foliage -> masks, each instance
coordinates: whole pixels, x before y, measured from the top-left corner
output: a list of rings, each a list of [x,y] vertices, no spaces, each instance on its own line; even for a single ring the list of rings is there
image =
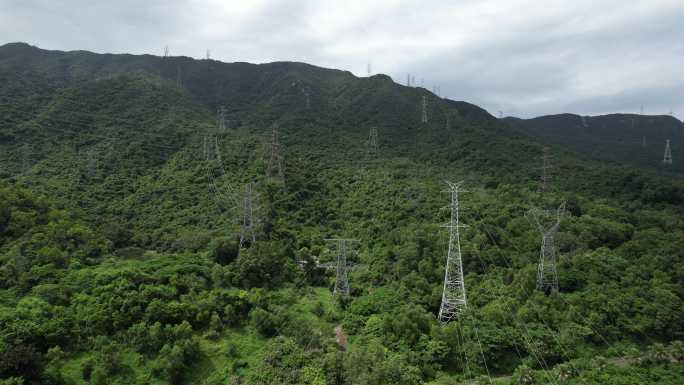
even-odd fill
[[[9,384],[70,383],[223,384],[227,383],[378,384],[455,383],[496,377],[500,383],[681,383],[684,330],[684,233],[682,224],[683,182],[585,159],[565,150],[555,160],[564,173],[544,195],[536,189],[537,154],[545,144],[511,129],[474,105],[433,98],[426,90],[402,87],[382,75],[360,80],[347,73],[295,63],[255,65],[174,58],[46,52],[20,44],[0,47],[0,96],[13,99],[0,107],[0,382]],[[466,179],[461,220],[469,226],[460,232],[469,309],[458,321],[443,325],[437,323],[444,274],[445,234],[437,225],[447,220],[442,180]],[[560,293],[548,296],[534,290],[541,235],[525,214],[531,207],[552,208],[566,200],[568,210],[557,235]],[[337,256],[323,239],[340,236],[359,239],[358,252],[349,256],[351,297],[332,299],[334,273],[323,267]],[[230,193],[251,180],[258,195],[258,242],[239,248],[239,196]],[[224,174],[208,177],[203,135],[214,127],[213,111],[224,103],[232,129],[217,136]],[[273,121],[280,123],[286,170],[283,180],[264,179],[266,146]],[[371,124],[380,130],[380,155],[369,158],[364,145]],[[422,95],[430,96],[430,124],[420,126],[418,105]],[[312,92],[309,109],[301,100],[303,86]],[[180,66],[185,77],[182,88],[174,83]],[[347,336],[347,344],[337,343],[335,329]]]

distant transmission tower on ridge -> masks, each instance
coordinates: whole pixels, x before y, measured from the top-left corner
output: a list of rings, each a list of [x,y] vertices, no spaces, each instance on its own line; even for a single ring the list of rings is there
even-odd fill
[[[168,58],[169,54],[169,50],[168,46],[165,46],[164,49],[164,53],[163,57],[166,58]]]
[[[426,124],[428,123],[427,110],[427,98],[426,96],[422,96],[422,100],[421,104],[422,110],[421,119],[421,123]]]
[[[551,163],[552,158],[550,152],[550,147],[546,146],[543,148],[542,159],[542,163],[540,181],[540,192],[546,192],[550,188],[550,184],[552,177],[551,171],[553,167]]]
[[[342,238],[332,238],[324,240],[327,242],[335,243],[337,251],[336,274],[335,287],[332,295],[337,296],[345,297],[349,295],[349,289],[348,274],[349,268],[347,260],[350,253],[354,253],[353,244],[358,242],[359,240]]]
[[[370,129],[368,143],[368,153],[373,156],[377,156],[379,147],[378,144],[378,132],[376,127],[371,127]]]
[[[256,216],[257,204],[257,196],[253,189],[253,184],[250,182],[245,184],[243,192],[241,210],[241,225],[239,246],[241,250],[247,243],[251,246],[255,244],[256,240],[256,234],[257,220]]]
[[[666,140],[666,144],[663,162],[665,164],[672,164],[673,162],[672,157],[670,144],[670,140],[668,139]]]
[[[270,157],[269,162],[267,168],[267,177],[271,178],[276,177],[283,178],[283,164],[281,151],[280,147],[279,136],[279,126],[277,122],[273,124],[272,131],[272,135],[270,147]]]
[[[206,51],[206,60],[210,60],[211,58],[211,51],[212,50],[208,49]]]
[[[556,211],[556,217],[555,221],[551,226],[547,228],[543,226],[541,218],[542,214],[541,210],[535,209],[531,210],[530,214],[534,220],[542,237],[542,241],[540,251],[540,259],[538,265],[536,289],[549,293],[553,293],[558,292],[559,288],[556,263],[557,264],[555,242],[555,236],[558,231],[562,218],[565,213],[565,203],[562,203]]]
[[[440,322],[445,323],[457,318],[466,310],[467,306],[460,241],[460,233],[459,229],[465,226],[460,223],[460,218],[459,193],[464,192],[460,189],[463,182],[454,183],[446,181],[451,199],[449,207],[450,211],[450,221],[444,227],[449,228],[449,240],[447,258],[446,263],[442,299],[438,318]]]

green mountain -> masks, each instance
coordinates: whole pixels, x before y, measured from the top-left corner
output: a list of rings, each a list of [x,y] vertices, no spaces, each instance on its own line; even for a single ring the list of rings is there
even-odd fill
[[[684,286],[682,213],[684,182],[654,173],[591,159],[563,145],[554,146],[554,173],[547,191],[539,191],[540,155],[546,142],[502,122],[473,104],[441,99],[424,89],[401,86],[383,75],[360,79],[349,73],[298,63],[247,64],[185,58],[47,51],[19,43],[0,46],[0,384],[273,384],[355,384],[550,383],[679,383],[684,377],[682,358]],[[460,220],[469,225],[460,232],[468,307],[459,319],[442,326],[438,321],[445,269],[448,212],[445,180],[466,181]],[[541,237],[528,212],[532,208],[554,209],[563,201],[567,209],[557,236],[559,293],[547,294],[534,289]],[[324,239],[339,237],[359,240],[349,258],[349,296],[334,296],[336,249]],[[256,241],[239,246],[246,184],[254,185],[253,204]],[[266,177],[272,155],[272,127],[278,127],[283,177]],[[370,128],[378,130],[377,154],[368,145]],[[223,106],[226,130],[218,132],[217,113]],[[428,123],[421,123],[423,97],[427,102]]]
[[[684,142],[684,123],[671,116],[654,116],[630,114],[615,114],[600,116],[582,116],[570,114],[559,114],[528,119],[508,118],[504,120],[511,125],[542,140],[571,149],[595,159],[622,165],[633,166],[664,175],[681,178],[684,173],[684,164],[675,160]],[[670,164],[663,164],[666,143],[669,139],[674,162]]]

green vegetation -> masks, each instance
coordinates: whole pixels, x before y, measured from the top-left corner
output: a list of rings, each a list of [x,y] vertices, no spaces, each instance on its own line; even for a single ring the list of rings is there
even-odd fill
[[[551,191],[541,195],[536,186],[542,143],[510,129],[474,105],[437,99],[425,90],[399,86],[383,75],[360,80],[347,73],[295,63],[256,65],[175,58],[42,51],[23,44],[0,46],[0,249],[0,384],[454,384],[473,380],[482,384],[541,384],[676,384],[684,382],[684,215],[684,183],[587,159],[556,147],[556,173]],[[437,321],[444,271],[446,232],[438,226],[447,220],[443,180],[465,180],[462,245],[469,307],[462,319],[442,326]],[[215,178],[220,190],[254,180],[259,196],[259,241],[238,251],[238,212],[211,192],[204,152],[204,133],[215,126],[214,110],[226,104],[231,129],[219,136],[225,174]],[[540,238],[525,214],[532,206],[553,207],[565,200],[569,209],[558,234],[560,294],[547,296],[534,289]],[[362,240],[350,276],[350,298],[332,298],[334,274],[314,265],[335,259],[323,240],[336,235]],[[278,120],[285,159],[285,176],[283,181],[264,179],[270,125]],[[369,157],[364,144],[370,126],[379,127],[380,155]],[[428,94],[431,124],[420,125],[419,100]],[[311,90],[311,107],[306,109],[301,87]],[[336,341],[337,326],[347,341],[346,347]],[[177,68],[182,68],[182,87],[176,84]]]
[[[515,128],[556,144],[565,146],[585,155],[596,159],[639,168],[645,171],[680,178],[684,175],[684,165],[680,161],[664,166],[663,161],[666,140],[670,140],[673,154],[683,151],[681,145],[684,141],[684,124],[672,116],[660,115],[614,114],[600,116],[586,117],[570,114],[559,114],[528,119],[506,118],[505,121]]]

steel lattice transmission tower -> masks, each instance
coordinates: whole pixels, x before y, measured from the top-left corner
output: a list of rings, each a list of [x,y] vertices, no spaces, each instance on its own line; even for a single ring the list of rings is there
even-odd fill
[[[550,188],[550,184],[552,177],[551,171],[553,167],[551,163],[552,158],[550,152],[550,147],[544,146],[542,154],[542,163],[540,181],[540,191],[545,192]]]
[[[335,296],[349,296],[349,287],[348,276],[349,266],[347,260],[350,253],[354,253],[353,244],[358,242],[359,240],[342,238],[332,238],[324,240],[336,244],[337,253],[336,270],[336,279],[333,294]]]
[[[368,153],[373,156],[377,156],[379,147],[378,142],[378,132],[376,127],[371,127],[370,129],[368,143]]]
[[[227,130],[227,128],[225,116],[226,115],[224,106],[220,106],[217,112],[217,131],[220,133],[225,133]]]
[[[421,119],[421,123],[426,124],[428,123],[427,110],[427,98],[426,96],[422,96],[422,100],[421,104],[422,110]]]
[[[246,184],[243,191],[241,211],[241,226],[239,246],[241,250],[248,242],[251,247],[256,241],[257,224],[258,222],[256,214],[258,207],[258,202],[257,204],[258,197],[253,188],[253,184],[251,182]]]
[[[671,151],[670,144],[670,140],[668,139],[666,140],[666,144],[665,151],[663,161],[664,164],[673,164]]]
[[[557,209],[555,215],[555,222],[546,228],[542,223],[542,211],[538,209],[531,210],[530,213],[535,222],[542,237],[540,252],[540,259],[538,265],[536,286],[538,290],[553,293],[558,292],[559,288],[557,273],[557,263],[555,241],[555,236],[558,231],[562,218],[565,213],[565,203],[562,203]]]
[[[32,150],[30,146],[30,145],[25,143],[21,147],[21,171],[24,172],[28,171],[31,166]]]
[[[467,309],[467,300],[464,279],[462,259],[460,243],[460,228],[466,227],[460,223],[460,216],[459,193],[464,192],[461,188],[463,182],[454,183],[446,181],[451,199],[449,207],[450,211],[450,220],[444,227],[449,228],[449,238],[447,259],[446,263],[442,299],[438,318],[440,322],[445,323],[457,318]]]
[[[226,174],[225,170],[223,166],[219,140],[217,134],[212,130],[208,130],[204,137],[204,144],[203,142],[205,160],[207,169],[207,175],[209,183],[210,191],[213,195],[218,206],[227,209],[233,208],[237,202],[237,197],[236,193],[230,184],[218,182],[221,178],[225,178]]]
[[[278,176],[276,177],[283,178],[283,161],[280,147],[279,136],[279,127],[278,123],[274,123],[272,129],[272,138],[270,146],[270,157],[267,169],[267,176],[272,178]]]
[[[302,87],[302,92],[305,96],[305,106],[307,110],[311,108],[310,95],[310,90],[308,87],[304,87],[303,89]]]

